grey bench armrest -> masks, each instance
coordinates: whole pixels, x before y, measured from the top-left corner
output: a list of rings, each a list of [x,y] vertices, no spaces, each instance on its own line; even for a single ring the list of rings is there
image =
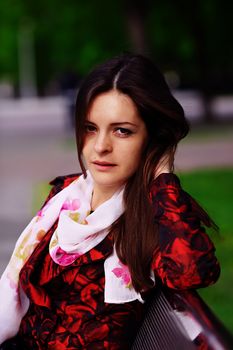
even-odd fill
[[[140,328],[131,350],[186,350],[199,349],[202,345],[204,349],[213,350],[233,350],[233,338],[231,334],[217,318],[202,299],[197,292],[193,290],[181,291],[177,291],[162,287],[158,287],[154,292],[147,305],[147,309],[144,321]]]

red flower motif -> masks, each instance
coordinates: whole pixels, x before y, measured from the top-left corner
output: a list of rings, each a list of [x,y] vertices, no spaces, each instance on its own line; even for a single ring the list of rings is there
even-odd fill
[[[67,266],[73,263],[76,259],[81,255],[83,254],[77,253],[69,254],[59,247],[58,247],[52,251],[51,254],[52,257],[55,262],[62,266]]]

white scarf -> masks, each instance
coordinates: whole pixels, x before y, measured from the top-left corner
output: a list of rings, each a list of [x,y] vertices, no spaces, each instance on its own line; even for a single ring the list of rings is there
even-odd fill
[[[118,219],[124,211],[123,198],[123,193],[124,189],[120,189],[108,200],[101,205],[92,213],[90,205],[93,189],[93,180],[89,172],[87,172],[87,177],[81,176],[49,200],[47,204],[43,207],[31,221],[19,237],[9,263],[4,272],[0,280],[0,344],[7,339],[12,337],[17,334],[22,319],[29,307],[29,300],[21,287],[19,280],[19,275],[20,271],[36,247],[48,231],[58,218],[58,225],[50,240],[49,249],[50,254],[55,263],[65,266],[72,264],[78,257],[84,254],[97,245],[108,235],[111,224]],[[123,303],[132,301],[137,299],[143,302],[141,295],[134,290],[131,283],[131,277],[128,268],[120,262],[114,247],[112,254],[104,261],[105,281],[104,299],[106,303]]]

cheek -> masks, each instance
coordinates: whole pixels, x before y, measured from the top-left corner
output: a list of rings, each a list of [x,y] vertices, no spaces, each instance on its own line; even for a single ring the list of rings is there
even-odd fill
[[[91,147],[91,143],[89,139],[88,141],[87,137],[86,139],[84,139],[82,151],[82,155],[85,159],[86,158],[90,155],[91,151],[90,152]]]
[[[132,169],[130,170],[135,171],[138,167],[141,161],[142,161],[142,157],[143,149],[144,149],[143,145],[140,147],[135,147],[130,150],[127,151],[127,156],[124,157],[125,161],[127,161],[127,168]]]
[[[82,158],[86,166],[87,166],[89,157],[89,153],[87,147],[83,147],[82,152]]]

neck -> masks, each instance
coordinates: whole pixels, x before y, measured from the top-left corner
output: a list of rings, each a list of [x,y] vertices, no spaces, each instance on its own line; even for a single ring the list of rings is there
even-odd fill
[[[117,190],[117,188],[108,187],[104,187],[94,186],[92,199],[91,204],[91,208],[93,211],[97,209],[96,208],[109,199],[110,199]]]

